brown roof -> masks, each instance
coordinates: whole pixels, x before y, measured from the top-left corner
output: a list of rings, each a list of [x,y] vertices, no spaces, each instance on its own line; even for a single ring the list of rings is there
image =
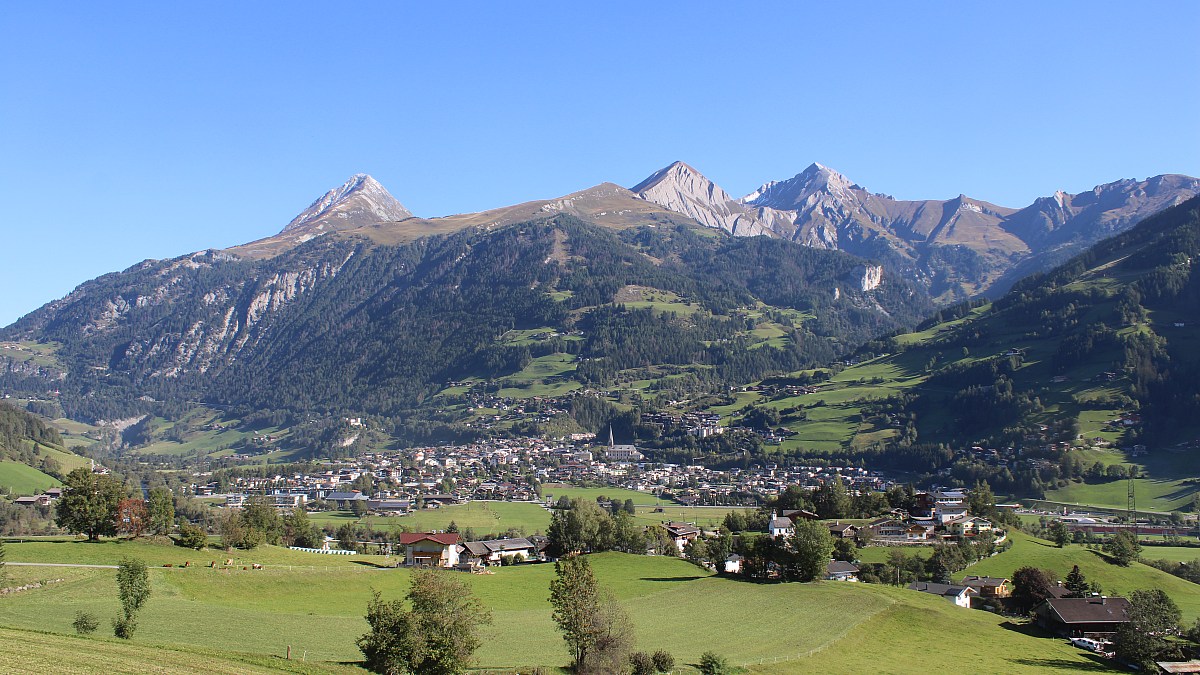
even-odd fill
[[[1045,601],[1051,610],[1063,624],[1094,623],[1123,623],[1129,620],[1128,615],[1129,603],[1125,598],[1109,597],[1093,597],[1089,598],[1050,598]]]
[[[440,533],[436,534],[426,533],[401,533],[399,543],[402,545],[410,545],[427,540],[448,546],[457,544],[460,536],[456,533]]]
[[[962,585],[973,586],[1000,586],[1010,581],[1006,578],[983,577],[970,575],[963,578]]]

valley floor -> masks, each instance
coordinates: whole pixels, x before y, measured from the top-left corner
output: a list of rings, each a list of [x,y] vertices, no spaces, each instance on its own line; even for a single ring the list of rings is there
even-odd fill
[[[293,657],[342,669],[361,658],[353,640],[368,629],[363,616],[373,588],[388,598],[402,597],[408,586],[409,571],[378,566],[395,562],[376,556],[319,556],[269,547],[236,554],[227,569],[223,551],[194,552],[144,541],[94,544],[78,542],[8,543],[8,560],[110,564],[129,554],[150,562],[153,591],[133,642],[70,636],[75,613],[86,610],[100,618],[102,635],[118,609],[113,569],[8,567],[9,587],[47,578],[61,581],[0,598],[0,625],[5,626],[0,657],[4,672],[44,672],[45,663],[59,664],[58,672],[253,672],[297,665],[282,660],[290,646]],[[1036,636],[1022,623],[979,611],[961,609],[935,597],[891,587],[849,583],[759,584],[712,576],[686,562],[671,558],[602,554],[591,558],[600,580],[612,588],[633,617],[639,650],[668,649],[681,664],[696,664],[702,652],[712,649],[754,672],[1072,672],[1106,667],[1059,639]],[[478,666],[502,671],[538,665],[553,667],[567,663],[567,651],[551,620],[547,596],[553,565],[535,564],[497,569],[493,575],[463,577],[494,614],[495,624],[483,629],[484,645],[478,653]],[[1013,566],[1042,548],[1037,541],[1023,539],[1009,555]],[[168,658],[151,657],[148,646],[165,646]],[[210,671],[199,667],[196,661],[215,651]],[[1178,598],[1190,618],[1198,604]],[[219,560],[217,570],[206,566],[210,558]],[[137,669],[147,662],[162,670]],[[245,569],[256,561],[266,569]],[[177,567],[190,558],[193,567]]]

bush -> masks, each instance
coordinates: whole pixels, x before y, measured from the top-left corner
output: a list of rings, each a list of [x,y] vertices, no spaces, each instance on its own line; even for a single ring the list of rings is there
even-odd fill
[[[647,653],[643,651],[638,651],[631,654],[629,658],[630,662],[632,675],[653,675],[656,670],[651,656]]]
[[[732,672],[728,663],[725,658],[711,651],[707,651],[701,657],[699,667],[700,672],[704,675],[727,675]]]
[[[82,612],[77,612],[72,625],[77,633],[83,635],[89,634],[97,630],[99,623],[98,618],[92,613]]]
[[[132,639],[137,627],[136,617],[132,616],[117,616],[113,621],[113,625],[114,635],[119,638],[128,640]]]
[[[668,673],[674,670],[675,664],[675,659],[669,652],[660,649],[653,654],[652,659],[655,670],[659,672]]]
[[[180,533],[179,538],[175,540],[176,545],[187,548],[198,550],[204,549],[207,544],[207,535],[201,528],[193,524],[187,523],[180,528]]]

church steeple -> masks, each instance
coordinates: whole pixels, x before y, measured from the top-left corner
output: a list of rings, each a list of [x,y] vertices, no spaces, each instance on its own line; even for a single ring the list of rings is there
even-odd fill
[[[613,430],[612,426],[610,424],[609,445],[612,449],[615,445]]]

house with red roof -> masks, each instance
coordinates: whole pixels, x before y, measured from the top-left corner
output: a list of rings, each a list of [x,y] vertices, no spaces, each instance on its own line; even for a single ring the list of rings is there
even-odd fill
[[[399,544],[405,548],[405,566],[443,567],[448,568],[456,566],[459,562],[459,544],[460,536],[456,533],[401,533]]]

